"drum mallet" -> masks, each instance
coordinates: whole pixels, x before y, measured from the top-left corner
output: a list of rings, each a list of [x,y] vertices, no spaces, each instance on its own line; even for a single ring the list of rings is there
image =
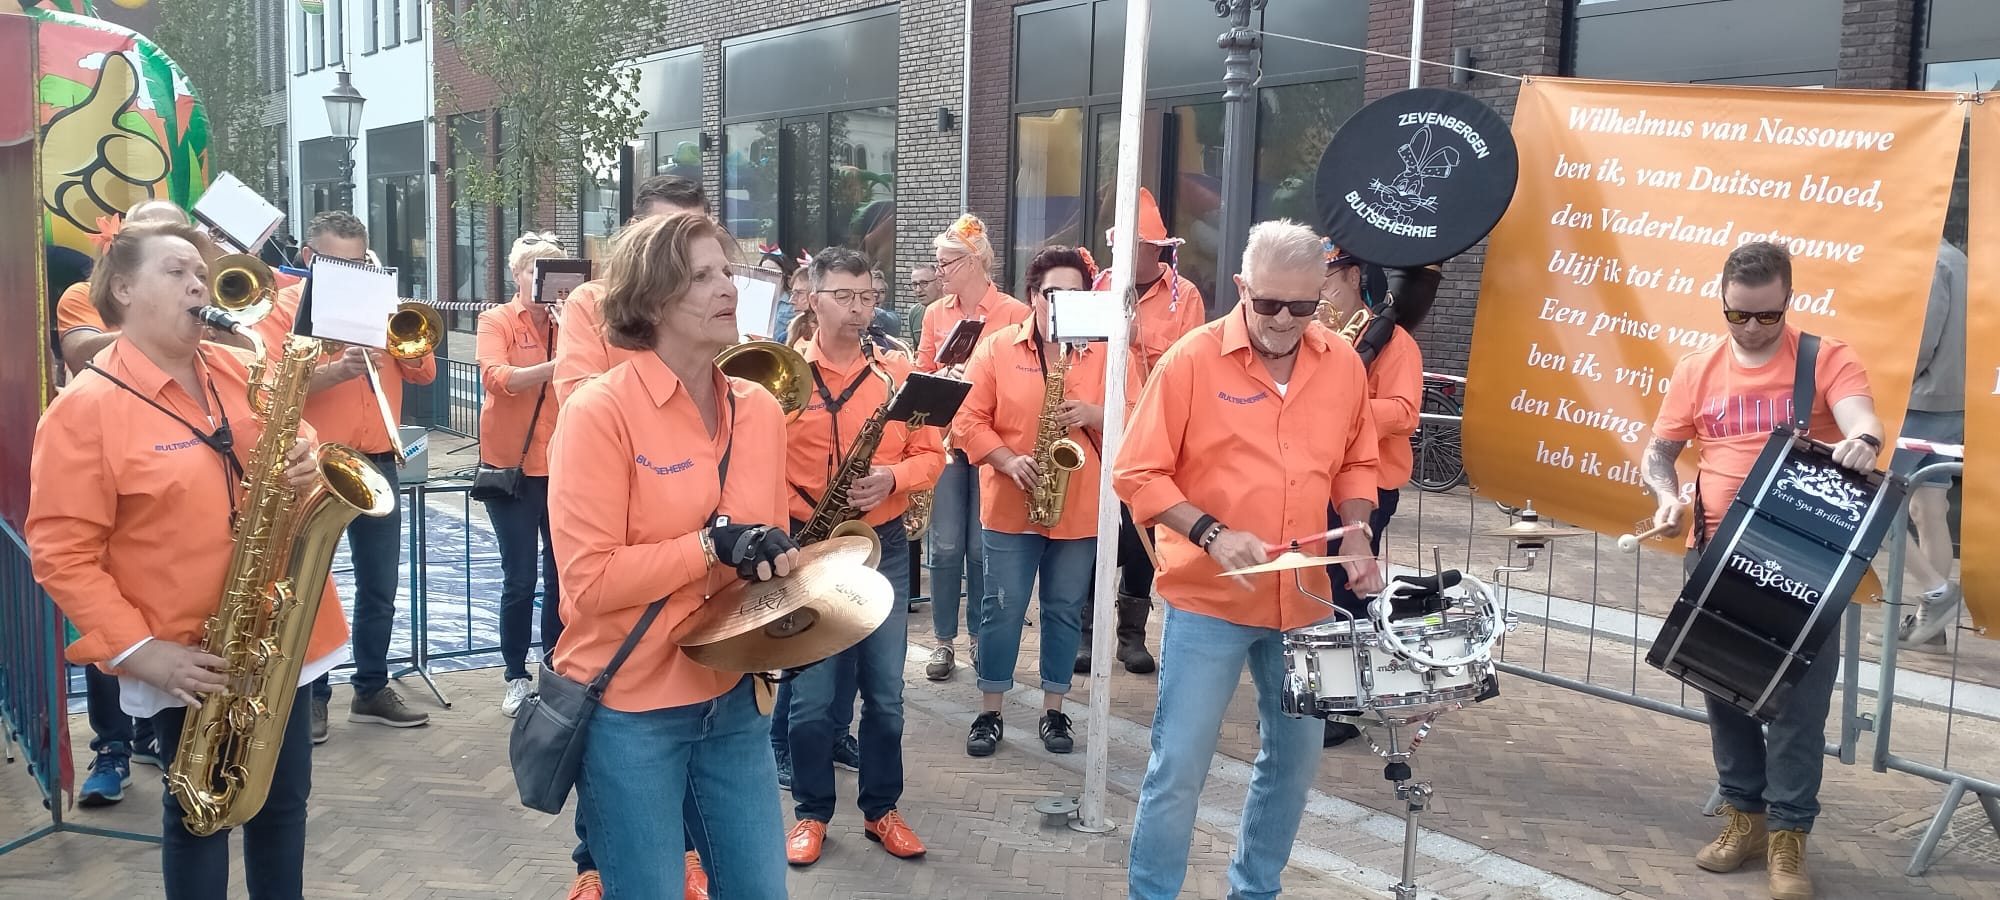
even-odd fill
[[[1679,534],[1681,524],[1677,521],[1666,524],[1653,526],[1642,530],[1635,534],[1631,533],[1621,535],[1616,542],[1620,550],[1628,553],[1635,552],[1644,541],[1657,537],[1672,537]],[[1678,499],[1683,506],[1691,505],[1692,499],[1689,495],[1683,494]],[[1647,524],[1651,520],[1642,520],[1641,525]]]

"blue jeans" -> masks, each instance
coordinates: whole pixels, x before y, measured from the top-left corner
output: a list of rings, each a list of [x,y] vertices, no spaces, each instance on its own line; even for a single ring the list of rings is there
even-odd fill
[[[691,841],[703,849],[714,896],[747,900],[782,900],[786,895],[782,815],[769,786],[776,779],[775,762],[767,751],[768,721],[757,711],[749,677],[712,701],[638,713],[599,708],[589,725],[578,786],[578,816],[586,823],[591,853],[602,877],[607,900],[654,900],[681,895],[685,875],[683,854],[665,848],[683,848]]]
[[[841,671],[852,671],[862,704],[859,733],[860,761],[858,806],[869,822],[896,809],[903,787],[904,664],[907,652],[908,615],[906,590],[898,578],[890,577],[895,601],[886,620],[861,642],[819,665],[810,667],[791,682],[789,724],[794,772],[792,791],[797,819],[831,820],[837,802],[832,761],[833,742],[840,733],[839,713],[845,710],[851,718],[853,698],[840,695]],[[882,547],[877,569],[888,575],[906,570],[910,550],[899,518],[875,528]]]
[[[124,713],[120,705],[120,686],[116,677],[105,673],[94,666],[84,666],[86,689],[87,714],[94,736],[89,748],[94,752],[116,751],[115,747],[122,746],[128,755],[132,749],[150,743],[155,735],[151,718],[134,718]]]
[[[387,656],[395,615],[395,603],[403,546],[401,493],[395,492],[395,509],[381,518],[357,516],[346,529],[355,586],[351,632],[351,639],[355,668],[349,682],[357,697],[372,696],[387,686]],[[396,456],[388,452],[368,455],[392,488],[400,484]],[[323,699],[330,697],[331,687],[326,675],[313,684],[313,696]]]
[[[834,684],[830,707],[830,713],[835,729],[835,738],[851,733],[855,705],[858,693],[857,668],[853,657],[842,654],[813,666],[809,671],[830,667],[833,673]],[[779,683],[772,715],[771,742],[774,752],[782,756],[790,756],[790,710],[794,679]]]
[[[499,615],[500,643],[505,679],[529,678],[526,660],[531,635],[538,569],[542,585],[542,659],[548,659],[561,631],[557,569],[550,537],[547,476],[523,476],[520,496],[485,502],[498,545],[503,577]]]
[[[934,633],[939,644],[957,639],[962,598],[970,598],[973,607],[966,611],[967,633],[976,632],[985,615],[981,609],[986,595],[985,574],[986,564],[979,510],[980,498],[977,467],[967,462],[963,454],[953,450],[934,490],[932,516],[926,542],[929,559]]]
[[[1753,814],[1767,811],[1769,830],[1811,830],[1820,810],[1818,795],[1823,773],[1826,723],[1840,662],[1839,628],[1835,628],[1802,679],[1792,688],[1774,721],[1767,727],[1730,705],[1704,695],[1710,720],[1711,744],[1721,797],[1740,811]]]
[[[985,530],[984,537],[991,589],[984,605],[986,612],[977,630],[978,650],[976,669],[980,691],[1000,694],[1012,689],[1027,606],[1039,579],[1041,620],[1040,659],[1041,688],[1048,693],[1063,694],[1070,689],[1075,660],[1081,640],[1081,615],[1090,594],[1096,554],[1096,538],[1053,540],[1039,534],[1012,534]]]
[[[243,825],[245,882],[251,898],[297,898],[302,896],[308,798],[311,786],[310,706],[306,688],[297,691],[276,761],[268,798],[259,812]],[[224,900],[229,892],[229,830],[199,838],[186,829],[182,807],[171,791],[163,791],[162,871],[166,900]],[[171,768],[189,709],[174,706],[151,718],[160,742],[163,763]]]
[[[1170,601],[1165,616],[1161,655],[1172,663],[1161,667],[1158,704],[1151,731],[1151,754],[1141,791],[1130,850],[1129,883],[1132,900],[1171,900],[1181,891],[1200,799],[1216,748],[1224,712],[1237,688],[1246,660],[1256,689],[1260,744],[1228,875],[1232,900],[1276,897],[1321,754],[1322,720],[1286,716],[1279,705],[1286,670],[1280,631],[1248,627],[1174,608]]]

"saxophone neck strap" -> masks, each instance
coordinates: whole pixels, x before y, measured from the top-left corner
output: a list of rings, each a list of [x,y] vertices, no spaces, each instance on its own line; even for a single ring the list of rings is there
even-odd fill
[[[185,418],[91,362],[84,367],[104,378],[117,387],[136,397],[188,429],[194,438],[215,453],[221,460],[232,481],[244,480],[246,471],[235,451],[234,435],[224,406],[211,378],[206,380],[212,407],[219,422],[212,431],[204,432]],[[234,489],[225,484],[228,493],[232,525],[236,517],[236,497]]]

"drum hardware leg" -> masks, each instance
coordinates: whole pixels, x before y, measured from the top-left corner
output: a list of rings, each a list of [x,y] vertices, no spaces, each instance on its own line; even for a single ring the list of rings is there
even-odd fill
[[[1396,779],[1399,766],[1401,778],[1396,785],[1396,795],[1405,805],[1405,830],[1402,881],[1393,888],[1396,900],[1417,900],[1419,895],[1415,880],[1417,840],[1419,832],[1418,816],[1426,807],[1433,790],[1429,782],[1409,782],[1410,772],[1408,765],[1403,763],[1392,763],[1387,767],[1389,778]]]

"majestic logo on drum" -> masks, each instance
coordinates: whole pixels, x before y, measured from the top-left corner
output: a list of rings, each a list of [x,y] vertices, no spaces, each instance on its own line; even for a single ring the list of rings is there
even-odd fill
[[[1777,492],[1795,491],[1822,502],[1824,506],[1794,497],[1784,497],[1801,510],[1810,509],[1814,514],[1829,521],[1852,526],[1861,522],[1867,505],[1867,493],[1835,470],[1800,460],[1792,460],[1775,486]]]
[[[1386,183],[1378,179],[1371,179],[1367,189],[1375,195],[1377,202],[1372,204],[1363,200],[1360,191],[1350,192],[1346,198],[1351,208],[1377,227],[1391,234],[1429,238],[1436,236],[1436,225],[1416,225],[1410,214],[1419,210],[1433,214],[1440,212],[1437,195],[1427,193],[1426,179],[1446,180],[1460,163],[1460,152],[1453,146],[1434,147],[1432,124],[1426,123],[1417,128],[1408,141],[1396,150],[1404,169]],[[1453,116],[1434,116],[1444,120],[1446,127],[1462,123]],[[1469,133],[1477,140],[1477,133],[1464,128],[1454,128],[1462,133]],[[1403,116],[1405,124],[1418,113]]]
[[[1761,588],[1778,591],[1796,600],[1810,604],[1817,603],[1821,596],[1821,590],[1784,574],[1781,563],[1768,559],[1759,561],[1738,553],[1731,553],[1728,562],[1729,568],[1746,577]]]

